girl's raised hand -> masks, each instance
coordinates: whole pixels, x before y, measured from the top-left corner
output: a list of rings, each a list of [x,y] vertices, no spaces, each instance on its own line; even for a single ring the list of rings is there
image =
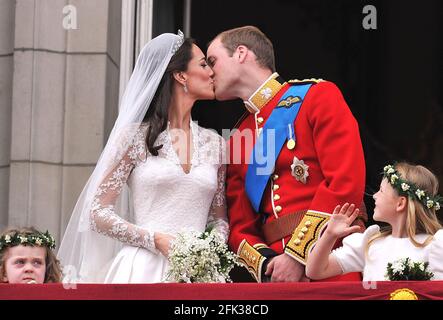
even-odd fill
[[[359,210],[354,204],[348,205],[350,204],[346,203],[342,206],[338,205],[334,210],[325,232],[332,236],[337,238],[341,238],[346,236],[352,233],[360,231],[360,226],[351,226],[352,222],[358,217]]]

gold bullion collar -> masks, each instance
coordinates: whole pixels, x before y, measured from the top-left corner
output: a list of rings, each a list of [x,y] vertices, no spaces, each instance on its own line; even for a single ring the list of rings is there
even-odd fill
[[[250,113],[255,113],[261,110],[261,108],[267,104],[281,89],[286,83],[279,75],[279,74],[275,72],[255,91],[247,101],[244,101],[245,106]]]

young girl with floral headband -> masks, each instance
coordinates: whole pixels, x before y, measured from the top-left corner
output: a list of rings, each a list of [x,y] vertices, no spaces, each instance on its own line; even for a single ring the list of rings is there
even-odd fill
[[[400,280],[443,280],[443,235],[442,226],[439,222],[435,212],[443,205],[443,198],[437,194],[438,190],[438,180],[429,170],[422,166],[408,164],[403,162],[384,167],[384,176],[380,185],[380,189],[373,197],[375,201],[374,220],[387,223],[387,228],[381,231],[378,225],[371,226],[363,233],[354,233],[359,227],[350,225],[359,213],[354,204],[346,204],[335,208],[325,231],[309,255],[306,268],[307,277],[314,279],[322,279],[349,272],[363,272],[363,281]],[[332,247],[336,240],[345,236],[343,246],[331,252]]]
[[[11,228],[2,233],[0,237],[0,282],[7,283],[18,283],[37,284],[55,282],[60,282],[62,273],[60,265],[52,250],[55,249],[55,241],[48,231],[44,233],[32,228],[27,228],[17,229]]]

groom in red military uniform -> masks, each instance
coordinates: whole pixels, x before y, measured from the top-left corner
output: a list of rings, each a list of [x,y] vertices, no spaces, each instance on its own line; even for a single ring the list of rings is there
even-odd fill
[[[214,72],[215,95],[218,100],[243,99],[248,112],[239,122],[229,141],[229,163],[227,173],[227,198],[230,229],[229,245],[239,256],[241,261],[257,282],[274,281],[306,281],[304,266],[310,251],[324,229],[335,206],[347,202],[364,207],[362,200],[365,182],[365,162],[357,123],[338,88],[331,82],[313,79],[302,81],[285,81],[276,73],[272,43],[258,28],[247,26],[222,32],[210,44],[207,51],[208,61]],[[335,280],[361,280],[359,272],[335,277]],[[361,214],[356,221],[364,231],[365,211],[361,209]]]

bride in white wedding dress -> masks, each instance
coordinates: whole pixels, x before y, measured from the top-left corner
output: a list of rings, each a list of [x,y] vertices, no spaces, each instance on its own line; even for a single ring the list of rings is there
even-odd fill
[[[213,72],[206,64],[205,56],[192,40],[183,38],[183,34],[177,34],[163,34],[150,41],[141,52],[122,100],[119,116],[93,173],[79,198],[59,249],[58,256],[66,270],[64,282],[137,283],[151,283],[163,281],[168,270],[167,256],[170,242],[179,232],[194,231],[203,231],[210,224],[227,240],[228,234],[225,199],[225,144],[223,138],[211,131],[198,126],[191,118],[191,109],[196,100],[214,99],[212,76]]]

